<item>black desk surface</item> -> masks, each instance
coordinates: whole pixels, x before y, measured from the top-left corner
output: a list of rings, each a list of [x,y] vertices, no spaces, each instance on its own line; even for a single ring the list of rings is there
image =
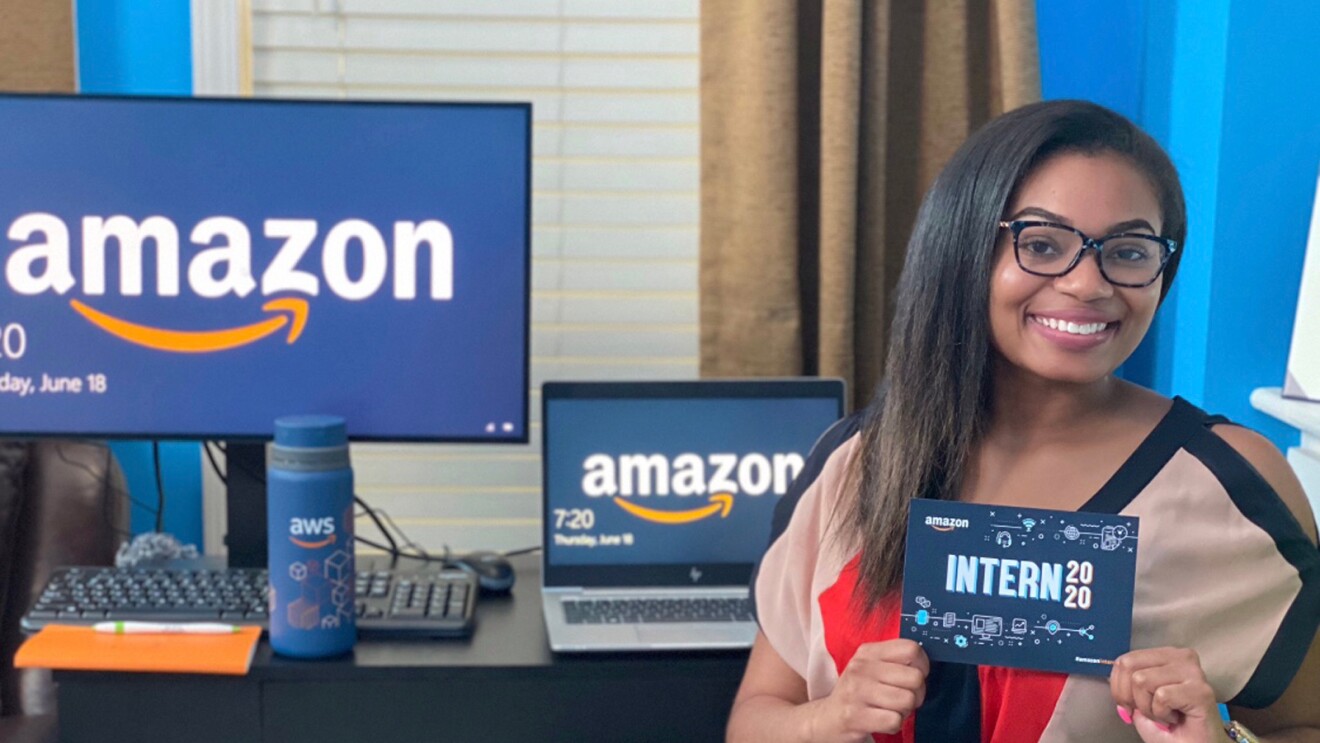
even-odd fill
[[[746,652],[621,653],[560,655],[550,652],[542,617],[538,555],[513,557],[518,582],[510,596],[480,597],[476,630],[470,639],[430,641],[360,641],[351,655],[332,660],[304,661],[275,657],[264,640],[260,645],[250,673],[244,677],[76,672],[58,672],[61,741],[159,740],[164,741],[361,741],[504,740],[719,740],[746,660]]]

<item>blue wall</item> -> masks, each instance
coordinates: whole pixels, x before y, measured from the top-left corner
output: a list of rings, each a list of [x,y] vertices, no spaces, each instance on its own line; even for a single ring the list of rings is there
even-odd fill
[[[154,0],[148,3],[137,0],[77,0],[78,73],[80,93],[192,95],[191,25],[190,6],[188,0]]]
[[[1233,0],[1228,31],[1218,195],[1214,232],[1216,245],[1210,300],[1211,315],[1204,391],[1224,412],[1261,430],[1280,444],[1296,445],[1299,437],[1292,428],[1250,409],[1244,392],[1259,386],[1279,386],[1284,379],[1320,158],[1320,57],[1316,54],[1320,32],[1320,3],[1307,0],[1264,2]]]
[[[157,95],[190,95],[192,91],[191,22],[188,0],[77,0],[78,85],[81,93]],[[161,461],[166,501],[164,529],[184,542],[202,544],[200,449],[195,442],[168,442],[161,444]],[[150,442],[120,441],[111,444],[125,471],[130,492],[139,504],[132,508],[134,533],[153,530],[157,491]]]
[[[1188,204],[1189,234],[1178,279],[1147,340],[1122,371],[1124,376],[1166,394],[1177,394],[1265,433],[1281,448],[1297,444],[1297,431],[1250,408],[1249,395],[1254,388],[1283,384],[1320,151],[1320,67],[1314,59],[1314,39],[1320,36],[1320,4],[1303,0],[1267,4],[1243,0],[1080,0],[1065,3],[1037,0],[1043,89],[1046,98],[1088,98],[1112,107],[1137,121],[1168,149],[1181,174]]]

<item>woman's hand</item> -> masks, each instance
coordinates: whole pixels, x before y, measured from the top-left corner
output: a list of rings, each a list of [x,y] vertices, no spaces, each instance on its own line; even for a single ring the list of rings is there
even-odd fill
[[[904,638],[861,645],[844,670],[831,694],[817,703],[811,727],[811,739],[818,741],[851,741],[868,740],[871,733],[897,733],[914,710],[922,705],[925,695],[925,681],[930,669],[929,660],[923,649],[915,642]]]
[[[1118,715],[1134,726],[1145,743],[1222,743],[1228,740],[1222,724],[1213,690],[1208,683],[1196,652],[1185,648],[1166,648],[1132,651],[1118,658],[1110,676],[1111,693],[1118,706]]]

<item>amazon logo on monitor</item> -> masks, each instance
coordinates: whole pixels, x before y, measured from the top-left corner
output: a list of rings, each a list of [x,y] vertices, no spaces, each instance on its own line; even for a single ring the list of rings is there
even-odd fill
[[[149,216],[139,222],[125,215],[83,217],[80,226],[81,262],[74,264],[70,227],[59,216],[34,211],[17,217],[7,229],[8,239],[20,243],[9,255],[3,271],[10,291],[18,295],[33,296],[51,292],[64,296],[76,289],[81,298],[69,298],[69,308],[99,329],[124,341],[159,351],[179,353],[220,352],[254,343],[287,329],[286,343],[295,343],[309,320],[309,301],[288,293],[317,297],[323,290],[347,301],[362,301],[388,289],[398,301],[418,298],[417,257],[423,245],[430,249],[429,300],[446,301],[453,299],[453,235],[445,223],[435,220],[394,222],[391,244],[373,224],[356,218],[336,222],[325,234],[317,255],[309,256],[320,234],[320,225],[313,219],[266,219],[261,226],[261,235],[281,245],[257,276],[253,266],[252,231],[240,220],[226,216],[205,217],[190,230],[189,241],[200,248],[183,262],[179,227],[166,216]],[[106,252],[112,239],[118,246],[118,296],[142,296],[144,289],[143,251],[148,241],[155,246],[155,295],[176,297],[185,291],[200,299],[282,295],[255,306],[251,318],[235,326],[202,330],[184,330],[146,325],[95,309],[96,299],[107,294]],[[356,276],[350,275],[349,260],[352,248],[360,252]]]
[[[582,491],[589,498],[610,498],[615,505],[637,518],[660,524],[683,524],[717,516],[723,518],[728,516],[738,496],[759,497],[769,493],[782,496],[804,465],[804,458],[798,453],[752,454],[713,453],[703,456],[693,453],[679,454],[671,459],[663,454],[625,454],[617,456],[596,452],[583,461]]]

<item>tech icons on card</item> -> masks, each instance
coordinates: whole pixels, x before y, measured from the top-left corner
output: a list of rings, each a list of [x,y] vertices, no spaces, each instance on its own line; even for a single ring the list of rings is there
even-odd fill
[[[972,623],[972,634],[986,638],[997,637],[1002,634],[1002,625],[1003,621],[1001,617],[988,615],[974,615]]]

